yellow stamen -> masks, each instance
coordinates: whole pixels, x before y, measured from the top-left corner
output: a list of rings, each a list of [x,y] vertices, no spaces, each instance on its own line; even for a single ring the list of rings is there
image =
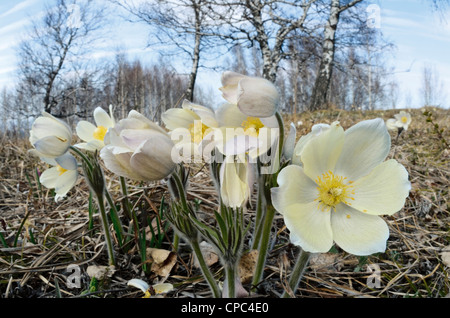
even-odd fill
[[[99,126],[94,130],[93,137],[98,140],[103,141],[105,136],[107,132],[107,128],[103,126]]]
[[[59,177],[60,176],[66,172],[68,170],[66,169],[65,169],[59,165],[58,164],[56,168],[59,173]]]
[[[335,210],[337,204],[342,202],[348,205],[352,205],[346,200],[350,199],[355,200],[350,195],[355,193],[349,188],[352,188],[351,181],[346,182],[345,177],[334,175],[332,171],[328,171],[317,178],[315,181],[317,183],[319,192],[317,200],[319,201],[319,205],[322,211],[330,211],[331,209]]]
[[[205,136],[209,133],[210,129],[209,127],[204,124],[199,120],[195,120],[194,123],[189,126],[189,130],[191,135],[192,141],[197,144],[201,142]]]
[[[259,130],[264,127],[264,125],[259,118],[255,117],[247,117],[247,118],[241,125],[244,129],[245,134],[251,136],[258,137],[259,133]]]
[[[407,117],[403,116],[401,119],[402,123],[407,123],[408,119]]]

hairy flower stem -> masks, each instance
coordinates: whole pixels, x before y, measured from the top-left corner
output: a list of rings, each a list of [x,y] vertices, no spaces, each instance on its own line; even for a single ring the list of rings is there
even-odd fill
[[[198,260],[201,271],[211,290],[214,298],[219,298],[221,297],[221,293],[216,281],[213,276],[208,266],[205,261],[202,253],[200,247],[198,240],[190,240],[189,242]]]
[[[201,271],[211,290],[215,298],[221,298],[221,293],[218,286],[216,281],[213,276],[208,266],[205,261],[197,238],[189,237],[187,239],[193,250],[196,256],[200,266]],[[179,200],[184,211],[188,215],[191,211],[188,205],[184,188],[183,183],[177,173],[173,173],[171,176],[175,182],[177,189],[178,194],[179,198],[172,198],[175,200]],[[178,245],[179,237],[175,232],[174,244],[174,248],[177,249]]]
[[[236,282],[238,278],[237,275],[238,269],[237,271],[237,266],[234,264],[228,264],[224,266],[225,270],[225,282],[224,291],[226,291],[226,295],[224,295],[224,297],[231,298],[235,298],[237,297],[236,288]]]
[[[295,292],[303,276],[304,271],[309,261],[310,255],[310,253],[305,251],[304,251],[301,247],[293,270],[289,281],[289,287],[295,295]],[[282,298],[289,298],[290,294],[285,290],[281,297]]]
[[[258,257],[253,278],[252,284],[254,290],[257,285],[261,282],[263,274],[265,264],[268,252],[270,237],[270,233],[274,216],[276,211],[272,205],[267,205],[267,207],[264,220],[264,224],[261,239],[259,246]]]
[[[107,249],[109,260],[109,264],[111,265],[115,265],[115,258],[113,249],[112,242],[109,230],[109,224],[108,226],[107,216],[104,203],[103,196],[101,195],[97,195],[97,199],[101,216],[101,219],[103,227]]]

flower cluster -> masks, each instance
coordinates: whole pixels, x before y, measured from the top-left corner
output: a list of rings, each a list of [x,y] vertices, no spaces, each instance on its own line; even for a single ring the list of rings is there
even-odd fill
[[[54,190],[58,201],[77,183],[78,165],[76,157],[81,158],[85,178],[97,197],[100,211],[104,211],[103,195],[111,200],[103,178],[102,165],[111,173],[121,178],[123,188],[127,179],[143,182],[165,180],[172,195],[168,217],[176,234],[191,245],[214,297],[235,297],[246,293],[240,282],[237,267],[245,247],[259,250],[252,283],[256,287],[263,278],[263,270],[269,249],[269,239],[273,218],[277,212],[281,215],[290,234],[291,243],[302,247],[295,271],[302,272],[308,253],[325,253],[335,244],[348,253],[364,255],[385,251],[390,229],[380,215],[391,215],[402,208],[410,190],[407,170],[393,158],[386,160],[390,150],[391,142],[387,127],[401,127],[406,130],[410,122],[410,116],[402,113],[386,123],[381,119],[365,120],[345,130],[339,122],[315,124],[309,134],[297,138],[296,126],[292,123],[287,134],[279,108],[279,95],[276,87],[266,79],[241,75],[234,72],[226,72],[221,76],[223,104],[214,109],[185,100],[179,108],[168,109],[162,116],[163,128],[133,109],[125,119],[115,120],[111,106],[108,113],[101,108],[94,109],[95,124],[85,121],[78,122],[75,132],[83,142],[73,145],[73,132],[67,124],[47,113],[35,120],[30,133],[31,152],[52,166],[41,175],[41,184]],[[217,189],[219,208],[214,214],[218,227],[205,224],[196,216],[200,208],[188,200],[186,194],[189,176],[185,167],[192,163],[201,163],[210,166],[211,177]],[[208,241],[216,250],[225,269],[224,288],[220,288],[204,261],[199,246],[199,237]],[[247,225],[243,216],[249,205],[255,187],[257,191],[257,204],[253,227]],[[114,254],[106,217],[103,212],[103,222],[110,260],[114,264]],[[290,284],[294,289],[302,275],[294,275]],[[146,294],[149,287],[138,285]],[[246,241],[250,230],[251,241]],[[109,201],[114,212],[114,202]]]

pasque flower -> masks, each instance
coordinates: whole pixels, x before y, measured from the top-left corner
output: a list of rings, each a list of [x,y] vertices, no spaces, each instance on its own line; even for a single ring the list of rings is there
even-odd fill
[[[244,155],[233,156],[226,156],[225,159],[220,168],[220,193],[223,205],[233,208],[238,208],[245,205],[249,199],[251,194],[253,178],[252,165],[247,162]]]
[[[389,130],[395,130],[402,129],[406,131],[408,128],[412,120],[410,114],[404,111],[400,111],[399,113],[394,115],[394,118],[391,118],[386,121],[386,126],[387,126]]]
[[[114,127],[109,129],[105,139],[105,145],[100,152],[100,156],[103,160],[107,169],[120,176],[143,181],[153,181],[160,180],[171,174],[175,167],[175,163],[172,161],[171,152],[174,145],[166,131],[136,111],[131,110],[127,118],[120,120]]]
[[[67,152],[71,144],[72,138],[72,131],[68,124],[56,118],[47,112],[43,112],[42,115],[35,120],[30,131],[29,141],[38,153],[39,157],[52,158],[60,157]]]
[[[86,121],[81,121],[77,123],[76,130],[77,135],[85,142],[74,145],[77,146],[76,147],[90,151],[101,150],[104,146],[104,139],[108,129],[114,127],[115,123],[113,113],[111,105],[109,109],[110,113],[109,115],[103,108],[99,107],[95,109],[93,114],[96,125],[95,125],[90,122]]]
[[[357,255],[367,255],[385,250],[389,232],[388,226],[380,215],[391,215],[402,208],[410,189],[407,170],[395,160],[385,160],[390,150],[390,138],[383,120],[375,119],[360,122],[344,132],[343,128],[336,122],[306,143],[303,147],[300,157],[302,165],[290,165],[281,170],[277,179],[278,187],[272,189],[272,201],[276,210],[282,214],[293,243],[299,245],[307,252],[327,252],[332,246],[334,242],[347,252]]]
[[[246,76],[232,71],[227,71],[222,74],[221,80],[222,84],[221,90],[225,100],[232,104],[234,104],[245,114],[249,116],[260,117],[269,117],[274,115],[278,108],[279,94],[277,89],[273,83],[263,78]]]
[[[209,156],[203,157],[202,148],[202,143],[205,137],[211,133],[213,128],[217,128],[218,124],[215,118],[215,114],[213,110],[207,107],[184,100],[182,104],[182,108],[171,108],[162,114],[162,120],[169,131],[178,153],[180,155],[177,161],[191,162],[193,159],[201,161]]]
[[[50,189],[55,189],[55,201],[57,201],[66,196],[66,195],[73,187],[76,183],[78,178],[78,165],[76,159],[68,152],[63,155],[59,157],[55,158],[40,158],[45,162],[53,166],[45,171],[41,174],[39,179],[41,184]]]

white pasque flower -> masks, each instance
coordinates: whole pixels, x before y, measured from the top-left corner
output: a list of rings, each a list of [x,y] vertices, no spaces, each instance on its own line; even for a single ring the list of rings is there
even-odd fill
[[[287,227],[290,231],[291,241],[309,252],[328,252],[334,242],[347,252],[357,255],[367,255],[385,250],[389,232],[387,224],[379,215],[391,215],[402,208],[411,188],[406,169],[394,159],[384,161],[390,151],[390,137],[382,118],[360,122],[345,131],[338,123],[334,123],[306,143],[301,152],[302,166],[290,165],[281,170],[277,179],[279,187],[272,188],[272,201],[274,206],[283,216]]]
[[[232,71],[227,71],[222,74],[221,80],[222,84],[221,90],[224,98],[226,100],[230,103],[236,105],[245,114],[249,116],[260,117],[269,117],[274,115],[278,108],[279,96],[278,90],[272,82],[263,78],[246,76]]]
[[[398,114],[394,115],[394,118],[389,118],[391,119],[386,120],[386,125],[389,130],[397,130],[402,129],[406,131],[408,128],[412,120],[410,114],[404,111],[400,111]]]
[[[161,283],[155,284],[151,286],[147,283],[144,281],[140,279],[132,279],[127,282],[127,286],[132,286],[141,290],[144,294],[143,298],[149,298],[152,296],[169,292],[173,290],[173,285],[169,283]]]
[[[53,166],[42,173],[39,178],[41,184],[50,189],[54,189],[56,194],[55,197],[55,202],[66,196],[69,190],[71,190],[76,183],[78,178],[78,165],[76,159],[68,152],[63,155],[59,157],[55,158],[46,158],[40,157],[43,161]]]
[[[41,116],[34,121],[31,127],[29,141],[38,153],[38,157],[53,158],[61,156],[66,153],[71,145],[72,137],[72,131],[68,124],[56,118],[47,112],[43,112]]]
[[[171,137],[175,144],[174,150],[176,154],[173,159],[177,161],[191,162],[194,157],[195,162],[199,162],[210,157],[203,153],[204,144],[202,144],[206,136],[212,132],[212,128],[217,128],[218,124],[215,118],[215,114],[213,110],[207,107],[184,100],[182,104],[182,108],[172,108],[163,113],[161,118],[167,128],[170,132]]]
[[[113,114],[112,107],[111,105],[109,109],[110,113],[109,115],[103,108],[99,107],[95,109],[93,114],[96,125],[92,124],[91,122],[85,121],[81,121],[77,124],[76,129],[77,134],[84,142],[75,145],[76,147],[90,151],[100,150],[105,146],[104,139],[108,129],[114,127],[115,121]]]
[[[253,176],[252,165],[246,162],[245,155],[240,155],[236,156],[232,155],[233,156],[226,156],[224,161],[221,165],[220,170],[220,193],[223,205],[233,208],[238,208],[244,206],[248,201],[251,195]]]
[[[399,128],[403,128],[406,131],[408,128],[412,120],[410,114],[404,111],[400,111],[398,114],[394,115],[394,117],[396,120],[396,124]]]
[[[132,110],[125,119],[120,120],[114,127],[109,129],[105,137],[106,145],[101,149],[100,156],[103,160],[107,169],[120,176],[127,177],[131,179],[143,181],[155,181],[163,179],[172,173],[175,168],[175,164],[171,158],[171,154],[174,144],[165,130],[160,127],[136,111]]]

